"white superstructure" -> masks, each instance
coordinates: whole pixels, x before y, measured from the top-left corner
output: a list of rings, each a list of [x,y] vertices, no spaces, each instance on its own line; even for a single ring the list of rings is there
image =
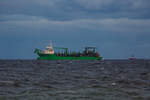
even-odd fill
[[[52,41],[50,41],[50,45],[46,47],[46,50],[44,50],[44,54],[54,54],[54,50],[52,46]]]

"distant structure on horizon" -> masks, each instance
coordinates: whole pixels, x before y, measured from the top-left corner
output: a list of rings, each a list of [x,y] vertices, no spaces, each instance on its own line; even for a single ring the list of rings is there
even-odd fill
[[[136,59],[134,55],[130,55],[132,56],[128,59],[131,60],[135,60]]]

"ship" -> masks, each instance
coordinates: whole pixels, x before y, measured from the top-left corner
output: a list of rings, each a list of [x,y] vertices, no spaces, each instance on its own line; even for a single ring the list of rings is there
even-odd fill
[[[38,56],[38,58],[36,59],[41,60],[102,60],[102,58],[98,52],[97,51],[96,47],[85,47],[85,49],[81,52],[73,52],[69,51],[69,49],[68,48],[60,47],[54,47],[52,46],[52,42],[51,40],[49,46],[47,46],[45,50],[41,50],[36,48],[34,51],[34,54],[35,52]]]
[[[132,56],[128,59],[131,60],[136,60],[135,56],[134,55],[130,55]]]

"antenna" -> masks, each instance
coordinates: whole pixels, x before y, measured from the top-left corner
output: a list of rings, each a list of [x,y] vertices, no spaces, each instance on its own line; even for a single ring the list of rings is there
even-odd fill
[[[50,40],[50,47],[52,47],[52,40]]]

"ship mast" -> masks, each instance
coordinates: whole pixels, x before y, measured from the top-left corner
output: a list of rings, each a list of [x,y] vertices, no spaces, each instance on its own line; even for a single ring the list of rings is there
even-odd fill
[[[52,46],[52,41],[50,39],[50,42],[49,46],[47,46],[45,51],[43,52],[46,54],[54,54],[54,50]]]
[[[48,49],[53,49],[52,45],[52,41],[50,39],[50,43],[49,46],[45,47]]]

